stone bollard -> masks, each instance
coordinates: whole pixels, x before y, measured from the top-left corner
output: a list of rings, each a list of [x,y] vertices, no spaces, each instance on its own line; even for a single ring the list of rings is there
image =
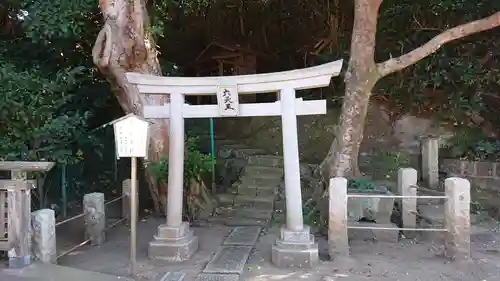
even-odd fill
[[[48,209],[43,209],[36,211],[31,214],[32,228],[32,252],[34,257],[44,263],[54,264],[57,263],[56,241],[55,224],[55,214],[54,210]]]
[[[86,239],[90,239],[91,246],[98,246],[104,243],[105,239],[106,215],[105,217],[105,199],[103,193],[91,193],[85,195],[83,201],[84,210],[85,214],[85,235]]]
[[[447,199],[445,206],[445,226],[447,230],[445,237],[445,256],[455,260],[466,260],[470,258],[470,233],[471,229],[470,224],[470,185],[469,181],[462,178],[453,177],[445,179],[445,192]]]
[[[422,162],[422,177],[428,188],[433,189],[438,189],[439,183],[439,138],[433,137],[429,137],[422,140],[421,146]]]
[[[122,194],[126,196],[121,200],[122,202],[122,216],[123,218],[127,218],[126,223],[128,224],[130,223],[131,207],[130,201],[131,189],[131,179],[127,179],[122,182]],[[137,181],[137,186],[138,188],[139,184]],[[136,194],[136,198],[138,198],[138,194]],[[137,211],[138,213],[138,209],[137,207]]]
[[[328,234],[329,253],[330,259],[334,259],[335,256],[349,256],[348,231],[347,225],[348,221],[347,206],[348,199],[347,194],[347,179],[339,177],[330,179],[329,187],[329,211]]]
[[[398,170],[398,178],[397,183],[398,193],[403,196],[417,196],[417,186],[418,174],[416,170],[412,168],[402,168]],[[401,210],[402,224],[404,228],[416,228],[417,197],[412,198],[402,198],[401,203]],[[414,235],[415,231],[403,231],[405,236],[410,237]]]

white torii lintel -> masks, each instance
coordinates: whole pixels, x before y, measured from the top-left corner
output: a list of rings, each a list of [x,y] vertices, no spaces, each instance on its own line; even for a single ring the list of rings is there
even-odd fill
[[[233,76],[207,77],[164,77],[135,73],[126,73],[127,80],[131,83],[137,85],[139,92],[151,94],[182,93],[186,95],[212,95],[217,92],[218,85],[236,85],[239,94],[247,94],[273,92],[277,92],[283,89],[288,88],[299,90],[314,88],[325,87],[329,85],[332,76],[338,76],[342,67],[342,59],[336,61],[308,68],[279,72]]]
[[[240,104],[239,107],[240,107],[238,117],[270,116],[278,116],[282,115],[281,106],[281,102],[279,101],[269,103],[256,103]],[[218,105],[194,105],[184,104],[182,112],[182,118],[201,118],[220,117]],[[326,114],[326,100],[303,101],[301,97],[295,100],[295,109],[296,115],[305,115]],[[145,118],[152,119],[166,119],[170,118],[170,105],[162,105],[160,106],[145,106],[143,112]]]
[[[170,124],[167,218],[166,226],[160,227],[158,236],[150,245],[150,255],[158,255],[164,259],[178,259],[179,257],[162,256],[158,251],[170,247],[176,248],[172,253],[184,252],[189,256],[195,251],[191,247],[197,247],[197,241],[192,235],[184,237],[159,237],[167,233],[188,234],[186,223],[182,221],[184,142],[184,118],[272,116],[281,116],[282,126],[286,205],[286,224],[279,239],[284,241],[293,237],[305,237],[303,242],[307,249],[298,255],[296,261],[301,265],[300,258],[308,257],[302,262],[309,263],[318,259],[317,247],[307,248],[315,242],[309,240],[309,229],[303,225],[302,202],[300,180],[299,152],[297,134],[297,115],[326,114],[326,100],[305,101],[295,96],[297,90],[325,87],[330,84],[331,77],[339,74],[342,67],[342,59],[325,64],[297,70],[251,75],[213,77],[163,77],[134,73],[126,73],[127,81],[136,85],[140,93],[170,95],[170,103],[166,105],[156,105],[144,106],[144,118],[169,118]],[[269,93],[270,92],[279,92],[279,100],[272,103],[256,103],[240,104],[237,100],[239,94]],[[189,105],[185,103],[184,95],[218,95],[218,105]],[[281,251],[276,244],[273,248],[273,262],[280,264],[275,259],[274,251]],[[167,242],[170,241],[184,241],[186,238],[190,241],[185,243]],[[234,110],[232,115],[225,115],[228,109]],[[227,98],[235,96],[235,100],[227,102]],[[235,105],[237,110],[226,106]],[[190,257],[181,257],[182,261]],[[292,237],[289,232],[296,232]]]

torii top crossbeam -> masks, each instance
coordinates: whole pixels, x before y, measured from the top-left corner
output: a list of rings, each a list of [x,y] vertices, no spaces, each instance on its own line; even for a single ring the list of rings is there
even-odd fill
[[[212,95],[217,92],[219,86],[224,85],[237,85],[237,93],[242,94],[263,93],[280,91],[285,88],[291,88],[297,90],[324,87],[329,85],[332,76],[338,76],[342,67],[342,59],[336,61],[308,68],[279,72],[234,76],[198,77],[164,77],[135,73],[126,73],[127,80],[131,83],[137,85],[139,92],[151,94],[181,93],[187,95]]]

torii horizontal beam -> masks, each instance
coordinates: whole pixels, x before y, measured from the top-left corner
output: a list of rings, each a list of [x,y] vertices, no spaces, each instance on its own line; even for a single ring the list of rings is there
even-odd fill
[[[292,88],[296,90],[325,87],[329,85],[332,76],[338,76],[342,67],[342,59],[336,61],[312,67],[287,71],[269,73],[233,76],[205,77],[163,77],[130,72],[126,73],[127,80],[131,83],[137,85],[140,93],[157,94],[180,93],[186,95],[213,95],[221,85],[235,85],[239,94],[246,94],[276,92],[286,88]]]
[[[282,114],[281,103],[280,101],[269,103],[259,103],[239,104],[240,111],[237,117],[266,116],[279,116]],[[220,115],[218,105],[194,105],[184,104],[182,111],[183,118],[199,118],[224,117]],[[295,99],[295,109],[296,115],[305,115],[326,114],[326,100],[303,101],[301,97],[300,99]],[[170,118],[170,105],[162,105],[160,106],[144,106],[144,118],[151,119],[166,119]]]

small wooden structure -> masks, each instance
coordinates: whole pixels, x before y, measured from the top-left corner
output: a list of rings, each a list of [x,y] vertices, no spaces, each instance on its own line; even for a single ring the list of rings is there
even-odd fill
[[[193,64],[196,72],[197,76],[227,76],[234,75],[255,74],[257,71],[257,58],[264,55],[247,48],[242,47],[237,44],[226,44],[214,41],[213,41],[200,53]]]
[[[303,61],[304,67],[314,66],[314,65],[318,64],[317,58],[327,49],[328,49],[330,53],[332,52],[333,42],[332,38],[327,37],[314,41],[314,43],[309,44],[297,50],[297,52],[303,54]]]
[[[9,267],[18,268],[30,264],[30,249],[31,241],[30,232],[31,222],[30,218],[31,214],[31,189],[36,186],[36,182],[32,180],[27,180],[27,172],[47,172],[54,166],[54,162],[34,162],[12,161],[4,161],[0,163],[0,171],[10,171],[11,175],[11,179],[7,180],[0,180],[0,251],[7,251],[9,258]]]
[[[213,41],[200,53],[191,66],[196,76],[227,76],[251,74],[257,73],[258,59],[260,57],[265,57],[265,55],[244,47],[238,44],[223,43],[215,41]],[[203,97],[199,96],[188,99],[188,102],[198,104],[214,104],[216,101],[214,97],[208,96]],[[255,96],[247,96],[243,98],[248,102],[255,102]]]

